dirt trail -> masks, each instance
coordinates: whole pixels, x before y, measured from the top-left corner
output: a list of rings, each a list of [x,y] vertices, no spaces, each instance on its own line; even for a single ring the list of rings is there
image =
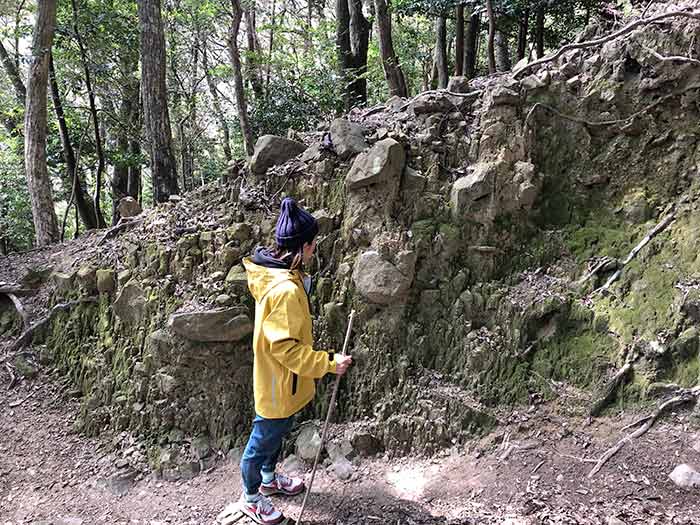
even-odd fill
[[[637,417],[631,413],[623,420],[604,419],[587,428],[573,418],[566,420],[548,414],[545,406],[536,413],[510,418],[517,421],[477,443],[468,450],[451,449],[433,458],[374,458],[361,460],[351,481],[341,482],[325,471],[319,474],[305,522],[311,524],[490,524],[589,523],[700,524],[700,490],[681,491],[666,477],[676,464],[686,462],[700,464],[700,454],[692,448],[700,436],[685,413],[675,413],[637,441],[630,444],[592,480],[585,478],[592,464],[583,457],[594,458],[620,435],[619,429]],[[122,497],[105,488],[101,479],[110,469],[108,438],[92,439],[73,433],[71,426],[78,408],[56,381],[44,377],[33,382],[24,382],[10,391],[0,386],[0,525],[36,524],[55,525],[127,524],[131,525],[212,524],[218,512],[241,492],[236,462],[220,461],[213,470],[188,481],[169,483],[144,474]],[[297,515],[302,498],[278,502],[288,515]]]

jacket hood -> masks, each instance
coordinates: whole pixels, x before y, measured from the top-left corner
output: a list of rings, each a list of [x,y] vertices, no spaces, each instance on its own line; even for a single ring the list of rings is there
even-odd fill
[[[260,302],[270,290],[279,284],[285,281],[293,281],[302,283],[297,271],[292,271],[286,268],[267,267],[260,264],[256,264],[252,258],[248,257],[243,260],[244,267],[247,273],[248,287],[256,302]]]

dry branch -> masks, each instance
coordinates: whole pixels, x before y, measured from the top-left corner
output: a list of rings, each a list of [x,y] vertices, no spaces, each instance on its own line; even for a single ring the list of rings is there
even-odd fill
[[[627,361],[617,372],[613,377],[606,385],[603,391],[603,395],[594,403],[589,412],[589,417],[596,417],[601,413],[603,409],[607,407],[614,397],[619,387],[626,379],[632,370],[633,365],[631,361]]]
[[[89,297],[55,305],[50,311],[48,315],[33,324],[20,335],[9,348],[9,353],[15,352],[32,341],[36,332],[45,327],[55,318],[58,313],[67,311],[80,304],[97,302],[97,297]]]
[[[625,35],[637,28],[651,24],[668,18],[681,17],[700,20],[700,13],[685,11],[673,11],[647,18],[642,18],[631,23],[617,31],[606,36],[591,40],[582,42],[568,44],[559,49],[556,53],[525,65],[513,73],[515,79],[519,78],[526,72],[540,65],[554,61],[568,51],[576,49],[582,49],[592,47],[596,47]]]
[[[662,62],[687,63],[696,65],[700,65],[700,60],[685,56],[665,56],[660,54],[655,50],[647,46],[643,46],[650,54]]]
[[[588,475],[588,478],[592,478],[604,466],[606,462],[618,452],[629,442],[636,438],[640,437],[650,429],[656,421],[667,409],[696,400],[700,391],[700,386],[686,391],[672,398],[663,403],[649,418],[645,424],[634,432],[623,438],[615,445],[607,450],[601,457]]]
[[[25,330],[29,325],[29,317],[27,313],[24,309],[22,304],[15,294],[11,293],[4,293],[12,302],[15,308],[22,319],[23,327]]]
[[[124,230],[137,225],[143,222],[143,218],[138,218],[127,220],[122,218],[119,223],[115,226],[109,229],[104,235],[97,243],[98,247],[109,239],[116,236],[119,233]]]
[[[19,406],[35,395],[36,391],[34,391],[22,399],[14,402],[9,403],[8,406],[12,408]]]
[[[33,295],[37,293],[37,289],[27,288],[23,288],[19,285],[3,284],[5,285],[0,285],[0,294],[26,295]]]
[[[665,229],[675,218],[675,211],[672,211],[647,234],[632,250],[622,262],[620,267],[608,280],[603,286],[594,292],[595,293],[608,290],[611,285],[620,277],[625,266],[634,259],[637,255],[651,240],[654,237]]]

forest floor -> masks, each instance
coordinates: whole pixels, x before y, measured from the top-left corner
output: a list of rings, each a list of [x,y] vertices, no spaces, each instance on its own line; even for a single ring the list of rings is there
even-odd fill
[[[500,425],[495,432],[466,446],[452,448],[432,457],[364,458],[355,466],[356,474],[349,482],[338,481],[330,472],[319,472],[305,516],[305,523],[345,525],[364,524],[594,524],[700,524],[700,489],[685,491],[677,488],[667,476],[675,466],[683,462],[700,464],[700,429],[685,410],[668,414],[646,434],[626,445],[592,480],[586,477],[597,457],[624,434],[620,429],[639,418],[639,411],[597,419],[590,425],[581,417],[555,415],[561,407],[543,405],[507,419],[513,423]],[[111,466],[109,438],[87,438],[71,430],[79,404],[56,378],[42,374],[38,379],[22,382],[9,391],[5,382],[0,388],[0,525],[71,525],[114,524],[134,525],[213,524],[218,513],[239,495],[241,489],[237,462],[223,459],[213,469],[188,481],[168,482],[144,474],[120,497],[105,487],[104,476]],[[277,501],[287,516],[297,516],[301,502],[301,497]]]

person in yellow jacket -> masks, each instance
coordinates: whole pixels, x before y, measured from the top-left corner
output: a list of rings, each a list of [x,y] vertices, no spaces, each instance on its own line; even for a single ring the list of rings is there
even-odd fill
[[[267,497],[275,494],[296,495],[305,490],[303,480],[274,473],[283,439],[291,429],[294,415],[309,403],[315,395],[315,380],[329,373],[343,375],[352,362],[352,357],[313,349],[312,324],[309,299],[311,279],[301,271],[302,264],[309,262],[315,250],[318,225],[314,217],[302,208],[291,198],[284,198],[275,230],[276,246],[272,249],[257,247],[252,258],[244,259],[249,289],[256,302],[253,344],[254,357],[253,384],[256,415],[250,437],[241,459],[241,471],[244,489],[241,505],[241,511],[258,524],[277,524],[285,519]]]

